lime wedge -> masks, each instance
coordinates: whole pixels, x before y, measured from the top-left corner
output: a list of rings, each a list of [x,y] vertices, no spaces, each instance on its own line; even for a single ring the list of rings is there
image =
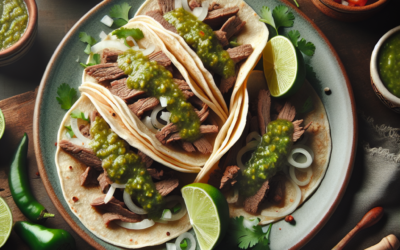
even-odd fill
[[[13,221],[12,214],[6,202],[0,197],[0,248],[4,245],[10,235],[12,228]]]
[[[184,186],[182,189],[182,194],[186,204],[191,223],[194,229],[201,250],[209,250],[214,248],[225,235],[229,224],[229,209],[227,201],[221,192],[211,185],[200,183],[195,183]]]
[[[5,129],[5,119],[3,114],[0,108],[0,139],[1,139],[4,133]]]
[[[305,66],[303,57],[300,51],[296,49],[290,40],[283,36],[278,35],[272,38],[267,44],[263,52],[263,58],[264,72],[271,95],[275,97],[286,97],[296,92],[301,86],[305,79]]]

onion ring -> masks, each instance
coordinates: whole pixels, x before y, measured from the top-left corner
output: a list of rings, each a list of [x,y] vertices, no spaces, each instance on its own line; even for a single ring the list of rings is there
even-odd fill
[[[287,160],[290,165],[295,167],[298,168],[308,168],[312,163],[314,158],[314,154],[313,152],[308,146],[300,144],[301,145],[298,145],[294,146],[288,156]],[[302,163],[298,162],[294,159],[294,155],[297,154],[303,154],[306,158],[307,159],[306,162]]]
[[[183,239],[188,239],[190,243],[187,244],[191,246],[190,247],[185,249],[188,250],[195,250],[196,248],[196,241],[194,237],[191,233],[186,232],[182,234],[176,239],[175,243],[177,250],[182,250],[180,246],[181,243]]]
[[[134,223],[125,222],[121,221],[115,221],[115,223],[124,228],[129,229],[136,230],[140,230],[148,228],[153,226],[155,223],[153,220],[149,219],[145,219],[140,222]]]

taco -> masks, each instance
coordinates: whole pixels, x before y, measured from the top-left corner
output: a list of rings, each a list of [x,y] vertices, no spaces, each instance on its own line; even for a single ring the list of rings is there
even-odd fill
[[[182,186],[194,181],[195,174],[187,173],[192,171],[183,169],[172,164],[167,157],[162,158],[156,155],[157,150],[151,146],[147,147],[139,142],[124,124],[120,116],[116,113],[107,99],[98,100],[100,93],[95,97],[85,94],[79,99],[65,116],[61,124],[58,135],[57,150],[55,160],[64,197],[71,210],[89,231],[106,242],[125,248],[139,248],[161,244],[176,237],[191,228],[184,201],[179,191]]]
[[[195,80],[194,75],[189,75],[186,69],[175,57],[156,34],[149,28],[148,24],[139,21],[130,23],[115,31],[102,41],[92,47],[92,52],[101,54],[101,64],[87,67],[84,72],[83,81],[86,87],[84,91],[97,90],[113,102],[116,108],[115,112],[120,115],[127,126],[135,130],[135,136],[144,144],[149,144],[162,154],[179,162],[187,168],[196,167],[200,169],[205,163],[216,148],[213,146],[220,127],[225,123],[227,115],[213,96],[208,95],[204,91],[203,85]],[[120,34],[130,33],[141,33],[141,38],[135,40],[131,37],[119,39]],[[197,78],[203,76],[199,73]]]

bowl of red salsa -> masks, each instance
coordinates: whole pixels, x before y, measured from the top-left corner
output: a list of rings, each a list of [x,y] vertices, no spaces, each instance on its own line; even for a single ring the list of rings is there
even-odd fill
[[[370,65],[371,83],[374,90],[378,97],[387,107],[400,114],[400,26],[396,27],[389,31],[378,41],[372,53]]]

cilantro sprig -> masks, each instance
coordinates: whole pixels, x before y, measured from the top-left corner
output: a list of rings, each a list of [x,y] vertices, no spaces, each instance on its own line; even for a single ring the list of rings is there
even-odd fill
[[[80,41],[84,43],[87,43],[87,45],[84,51],[87,54],[91,54],[91,46],[92,46],[98,42],[93,37],[89,35],[85,32],[80,32],[79,35]]]
[[[101,60],[100,54],[96,54],[98,53],[94,54],[93,55],[90,59],[88,64],[80,63],[80,65],[84,68],[95,65],[100,64]]]
[[[73,110],[75,111],[72,111],[70,115],[71,117],[72,118],[81,119],[85,121],[90,122],[89,118],[85,117],[85,114],[82,112],[78,110]]]
[[[290,32],[289,30],[288,37],[290,41],[302,52],[306,55],[309,56],[313,56],[313,55],[315,52],[315,46],[313,43],[309,42],[308,42],[303,38],[300,39],[300,32],[296,30],[291,30]]]
[[[64,83],[58,87],[57,92],[58,96],[56,98],[58,102],[61,106],[61,108],[65,110],[69,110],[75,102],[77,99],[77,91],[73,88],[71,88],[68,84]]]
[[[114,18],[114,24],[118,27],[120,27],[128,23],[129,19],[128,15],[131,8],[131,6],[127,3],[126,2],[119,5],[114,5],[111,9],[109,13],[110,17]]]
[[[67,129],[66,134],[67,132],[72,139],[75,135],[71,127],[72,126],[64,126],[66,129],[66,131]]]
[[[112,35],[116,35],[118,39],[124,39],[124,43],[129,47],[132,47],[127,43],[126,38],[130,36],[131,37],[137,41],[143,38],[144,38],[143,32],[138,28],[133,28],[129,29],[124,27],[122,27],[112,32]]]
[[[235,36],[234,38],[233,36],[229,42],[232,47],[237,47],[241,45],[241,44],[237,42],[237,37]]]

